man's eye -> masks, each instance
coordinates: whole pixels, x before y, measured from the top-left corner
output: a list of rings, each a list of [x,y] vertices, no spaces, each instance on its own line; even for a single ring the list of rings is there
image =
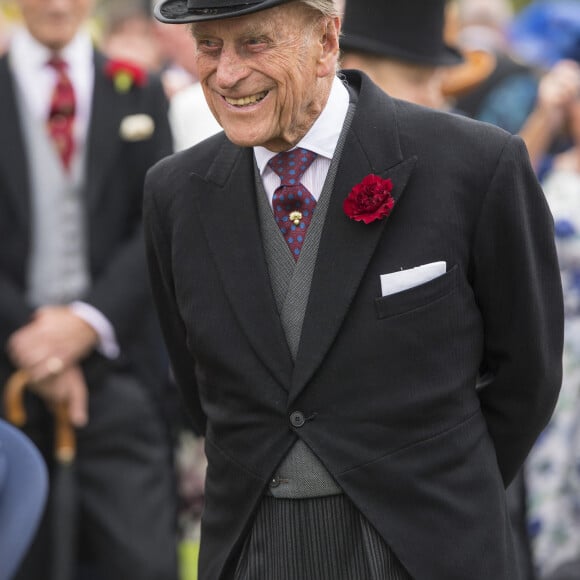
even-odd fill
[[[262,38],[249,38],[246,43],[249,47],[253,49],[262,47],[266,46],[266,41]]]
[[[219,44],[215,41],[204,39],[202,40],[198,40],[197,43],[199,49],[203,51],[215,51],[219,49]]]

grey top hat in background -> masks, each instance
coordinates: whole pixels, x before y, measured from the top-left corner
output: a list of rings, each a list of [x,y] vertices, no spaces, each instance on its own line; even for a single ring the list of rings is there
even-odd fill
[[[256,12],[289,2],[290,0],[163,0],[154,7],[154,16],[162,22],[178,24],[231,18]]]
[[[443,35],[445,20],[445,0],[347,0],[343,21],[342,34],[340,44],[342,49],[358,51],[378,56],[388,57],[420,65],[435,66],[450,66],[459,64],[464,60],[459,51],[445,43]]]

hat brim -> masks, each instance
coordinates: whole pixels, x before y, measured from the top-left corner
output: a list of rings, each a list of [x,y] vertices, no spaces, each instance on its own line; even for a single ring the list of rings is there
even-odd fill
[[[226,8],[199,9],[195,10],[189,9],[187,0],[164,0],[155,6],[153,12],[156,19],[162,22],[172,24],[180,24],[232,18],[253,13],[277,6],[294,0],[265,0],[261,2],[251,4],[245,3],[241,0],[239,4]]]
[[[444,44],[439,52],[430,54],[426,53],[411,52],[397,46],[377,41],[367,37],[363,37],[352,34],[344,33],[340,39],[340,46],[342,50],[350,50],[359,51],[373,55],[396,59],[415,64],[430,66],[454,66],[463,63],[464,59],[461,53],[453,47]]]

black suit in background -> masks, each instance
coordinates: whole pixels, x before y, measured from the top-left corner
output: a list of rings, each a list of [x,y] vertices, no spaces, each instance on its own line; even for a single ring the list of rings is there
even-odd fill
[[[118,359],[109,361],[94,351],[83,366],[90,393],[88,426],[78,431],[77,479],[79,484],[81,521],[79,531],[82,556],[107,580],[174,580],[176,576],[175,493],[172,471],[171,444],[161,407],[168,376],[166,358],[152,304],[144,252],[141,219],[142,192],[145,173],[152,164],[172,151],[166,102],[160,82],[152,77],[144,87],[134,86],[128,93],[118,93],[111,78],[104,73],[105,58],[95,53],[95,80],[89,133],[84,198],[91,284],[87,295],[79,298],[101,311],[112,324],[122,352]],[[25,300],[27,263],[31,245],[30,194],[23,131],[19,124],[14,83],[6,57],[0,60],[0,229],[0,340],[4,345],[11,334],[29,320],[32,310]],[[43,404],[37,398],[30,401],[28,431],[45,453],[50,457],[52,426]],[[154,120],[155,132],[147,139],[132,141],[123,139],[118,128],[125,116],[146,113]],[[19,577],[34,580],[46,577],[48,540],[43,529]],[[13,370],[3,348],[0,363],[0,379],[2,383]]]
[[[293,365],[272,293],[258,222],[252,150],[233,145],[222,134],[164,161],[149,172],[145,196],[145,223],[153,288],[176,377],[198,430],[205,434],[208,466],[200,559],[200,580],[230,580],[253,516],[274,471],[298,437],[307,444],[416,580],[514,580],[518,578],[504,490],[552,412],[561,381],[562,297],[550,215],[521,140],[493,127],[389,98],[361,74],[350,71],[345,77],[359,99],[344,147],[322,235],[296,361]],[[395,207],[389,218],[366,225],[346,218],[342,202],[354,185],[371,173],[393,180]],[[407,291],[381,298],[380,275],[440,260],[447,261],[447,274]],[[299,411],[306,420],[300,424],[290,422],[291,413]]]

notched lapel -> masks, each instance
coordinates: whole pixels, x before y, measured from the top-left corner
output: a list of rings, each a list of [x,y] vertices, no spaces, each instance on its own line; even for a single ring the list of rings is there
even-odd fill
[[[417,157],[411,157],[385,170],[376,173],[385,179],[390,178],[393,183],[392,195],[396,203],[389,217],[367,224],[350,220],[344,213],[342,205],[351,188],[374,169],[368,166],[368,160],[363,149],[353,144],[355,153],[351,155],[348,142],[344,150],[349,151],[348,166],[367,168],[367,172],[339,168],[321,242],[302,331],[302,335],[291,387],[290,405],[299,395],[323,360],[342,324],[381,236],[388,223],[396,214],[397,207],[417,161]]]
[[[109,169],[114,163],[119,151],[120,139],[111,139],[111,135],[118,134],[121,121],[124,115],[122,108],[116,103],[112,107],[112,103],[120,98],[114,88],[114,83],[104,73],[105,61],[98,53],[95,57],[95,74],[93,95],[92,110],[87,139],[87,176],[86,180],[87,196],[89,207],[93,207],[96,202],[104,177],[109,173]]]
[[[252,150],[237,147],[224,139],[224,144],[206,176],[191,175],[192,182],[197,183],[194,189],[202,225],[230,303],[240,324],[258,356],[285,390],[289,389],[292,366],[292,361],[276,307],[266,263],[260,231],[254,183],[254,163]]]
[[[407,185],[409,179],[415,167],[418,158],[416,156],[412,156],[393,167],[387,170],[380,175],[383,179],[391,179],[393,184],[393,189],[391,193],[395,201],[393,212],[395,211],[398,203],[402,197]],[[387,218],[384,220],[385,224],[388,220]]]

